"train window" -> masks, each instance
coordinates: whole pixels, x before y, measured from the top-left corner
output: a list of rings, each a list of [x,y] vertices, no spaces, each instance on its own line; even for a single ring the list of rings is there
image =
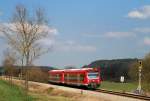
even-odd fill
[[[83,82],[84,80],[84,74],[80,74],[76,73],[77,74],[68,74],[68,78],[66,73],[64,76],[64,80],[66,81],[73,82]]]
[[[98,72],[89,72],[88,74],[88,78],[91,79],[97,78],[98,76]]]
[[[59,81],[61,77],[61,75],[59,74],[53,74],[49,76],[50,79],[55,81]]]

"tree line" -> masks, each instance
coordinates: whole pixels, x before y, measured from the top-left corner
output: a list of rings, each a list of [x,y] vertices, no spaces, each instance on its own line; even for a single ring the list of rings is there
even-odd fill
[[[48,81],[48,76],[49,78],[48,73],[48,71],[51,70],[56,69],[55,67],[43,66],[29,66],[28,69],[28,77],[29,75],[28,79],[31,81],[42,82],[47,83]],[[10,79],[13,77],[17,77],[19,79],[26,79],[24,78],[19,77],[21,76],[21,73],[22,69],[21,71],[22,66],[18,66],[12,65],[10,67],[5,65],[3,66],[1,66],[0,69],[0,75],[4,75],[8,77]],[[25,66],[24,68],[26,68]]]
[[[117,82],[120,81],[120,77],[123,76],[125,77],[125,82],[131,81],[131,76],[130,78],[129,71],[131,66],[130,65],[138,61],[138,59],[134,58],[136,59],[120,59],[104,60],[99,60],[95,61],[88,65],[90,67],[99,67],[101,71],[100,70],[100,74],[102,78],[102,80],[113,81]]]

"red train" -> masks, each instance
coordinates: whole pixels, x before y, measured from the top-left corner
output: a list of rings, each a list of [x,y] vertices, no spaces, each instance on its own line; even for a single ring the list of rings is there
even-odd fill
[[[73,85],[78,86],[85,86],[89,88],[96,88],[100,86],[101,82],[100,74],[100,70],[96,68],[84,68],[82,69],[71,69],[57,70],[53,70],[49,71],[49,82],[61,84]]]

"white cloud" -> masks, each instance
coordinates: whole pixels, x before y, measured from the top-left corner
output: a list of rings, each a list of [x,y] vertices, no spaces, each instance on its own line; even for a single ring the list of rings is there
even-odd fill
[[[135,32],[146,33],[150,33],[150,27],[143,27],[141,28],[135,28],[134,30]]]
[[[85,34],[83,34],[84,36],[94,38],[123,38],[136,37],[136,33],[134,31],[128,32],[121,32],[117,31],[115,32],[107,32],[103,34],[94,34],[90,33],[89,35],[89,33]]]
[[[46,47],[52,47],[54,45],[55,39],[53,38],[44,38],[46,39],[42,39],[38,41],[40,44]]]
[[[82,44],[76,43],[76,42],[71,40],[65,41],[61,41],[55,38],[55,37],[51,37],[49,38],[43,39],[38,42],[40,43],[46,47],[51,47],[53,51],[62,52],[92,52],[96,51],[96,47],[89,45]]]
[[[42,25],[41,27],[41,31],[45,30],[43,31],[48,32],[49,36],[54,35],[58,35],[58,30],[55,28],[50,27],[46,25]]]
[[[77,43],[74,41],[68,40],[70,41],[60,41],[56,40],[53,46],[54,49],[52,50],[57,51],[72,52],[72,51],[77,52],[91,52],[96,51],[96,47],[89,45],[85,45]]]
[[[150,45],[150,37],[145,37],[144,40],[144,44],[146,45]]]
[[[136,11],[132,11],[128,13],[128,17],[133,18],[137,18],[144,19],[145,18],[144,14],[140,13],[142,12]]]
[[[131,32],[107,32],[106,34],[105,32],[105,37],[114,38],[120,38],[131,37],[135,37],[137,35],[135,33]]]
[[[146,5],[138,9],[132,11],[128,13],[128,17],[131,18],[144,19],[150,18],[150,5]]]

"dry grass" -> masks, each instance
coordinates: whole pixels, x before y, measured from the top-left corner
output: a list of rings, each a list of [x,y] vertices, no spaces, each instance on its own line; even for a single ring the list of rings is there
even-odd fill
[[[48,101],[51,99],[53,99],[52,101],[54,101],[56,100],[54,100],[55,96],[56,97],[59,99],[57,100],[56,101],[106,101],[107,100],[100,99],[97,97],[92,96],[88,95],[80,94],[81,93],[76,93],[68,91],[66,91],[59,89],[49,87],[49,88],[41,90],[39,91],[42,91],[43,96],[48,99],[50,99]],[[41,101],[43,101],[42,99]]]
[[[94,96],[85,94],[78,93],[70,91],[66,91],[68,90],[54,88],[49,85],[40,83],[33,82],[29,82],[29,94],[33,96],[36,101],[108,101],[103,99],[102,99],[99,97]],[[24,83],[24,81],[18,80],[13,80],[14,84],[16,84],[23,87]]]

